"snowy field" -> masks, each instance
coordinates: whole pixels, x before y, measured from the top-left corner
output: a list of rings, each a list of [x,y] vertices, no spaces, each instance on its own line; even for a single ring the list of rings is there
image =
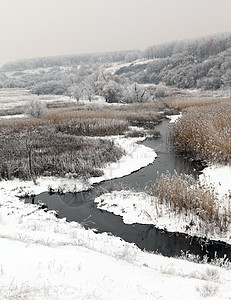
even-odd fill
[[[159,60],[158,58],[154,58],[156,59],[151,59],[147,60],[143,59],[137,59],[136,61],[124,63],[114,63],[110,66],[104,69],[106,70],[112,74],[114,74],[120,69],[125,67],[141,65],[151,63],[149,62],[153,62]]]
[[[5,200],[1,207],[0,230],[0,299],[132,299],[205,299],[230,299],[231,291],[231,271],[220,267],[204,264],[198,264],[179,259],[169,258],[143,252],[132,245],[124,242],[118,238],[106,234],[96,234],[91,230],[86,230],[74,222],[68,223],[63,219],[57,219],[52,212],[45,212],[32,205],[25,205],[19,200],[4,191],[3,195]]]
[[[30,91],[25,89],[18,89],[14,88],[16,89],[0,89],[0,108],[3,109],[12,109],[16,107],[21,107],[25,105],[29,100],[34,99],[38,99],[45,102],[45,103],[52,102],[71,102],[76,100],[72,99],[71,100],[68,96],[58,95],[42,95],[38,96],[34,94],[30,93]]]
[[[86,182],[82,182],[72,178],[67,174],[67,178],[60,179],[48,178],[39,178],[36,185],[30,182],[15,181],[0,181],[0,299],[133,299],[218,299],[231,299],[231,270],[206,263],[200,264],[180,259],[163,257],[160,255],[143,252],[135,246],[108,234],[97,234],[92,230],[86,230],[76,222],[66,222],[66,219],[57,219],[54,212],[50,211],[46,212],[35,205],[26,204],[16,196],[22,195],[26,192],[37,194],[48,189],[49,185],[56,190],[60,186],[66,191],[79,191],[87,188],[95,182],[116,177],[124,176],[154,161],[156,156],[154,151],[142,145],[137,144],[138,139],[113,137],[118,144],[125,150],[126,154],[115,164],[108,165],[105,169],[105,175],[100,178],[93,178]],[[214,175],[215,169],[211,168],[211,172],[205,173],[203,180],[207,177],[214,185]],[[131,222],[135,221],[134,211],[124,217],[125,221]],[[146,199],[146,204],[150,200]],[[137,211],[139,206],[137,202]],[[228,172],[226,176],[230,176]]]
[[[97,234],[90,230],[86,230],[76,222],[68,222],[64,219],[57,219],[52,211],[45,212],[35,205],[25,204],[15,196],[21,189],[12,182],[6,186],[5,182],[1,182],[0,193],[1,193],[0,220],[0,299],[119,299],[205,299],[231,299],[231,269],[222,268],[208,264],[199,264],[179,259],[163,257],[159,255],[143,252],[133,245],[125,242],[118,238],[105,233]],[[22,190],[25,183],[21,182]]]

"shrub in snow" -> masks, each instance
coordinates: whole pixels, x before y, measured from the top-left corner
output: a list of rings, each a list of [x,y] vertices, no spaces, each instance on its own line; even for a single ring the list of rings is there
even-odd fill
[[[29,101],[28,101],[25,107],[25,113],[33,117],[40,118],[44,112],[46,108],[46,104],[41,101],[37,99],[33,99]]]
[[[166,95],[166,90],[165,86],[161,85],[159,85],[156,89],[155,93],[155,97],[159,98],[167,96]]]
[[[199,293],[201,297],[210,297],[215,296],[218,290],[218,287],[217,286],[213,284],[213,285],[206,283],[199,287],[199,285],[196,289]]]

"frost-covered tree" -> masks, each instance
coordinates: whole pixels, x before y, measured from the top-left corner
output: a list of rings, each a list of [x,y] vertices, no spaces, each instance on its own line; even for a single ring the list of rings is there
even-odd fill
[[[93,81],[90,79],[92,78],[88,78],[81,83],[82,85],[82,94],[84,98],[85,98],[91,102],[92,100],[92,98],[95,94],[95,87]]]
[[[46,109],[46,104],[40,100],[36,99],[31,99],[30,102],[29,100],[25,106],[25,113],[33,117],[40,118]]]
[[[121,85],[115,81],[111,80],[105,84],[103,88],[103,95],[108,103],[119,102],[121,101],[123,96],[122,95],[123,90]]]
[[[133,83],[133,84],[124,89],[123,93],[124,95],[124,101],[128,103],[139,102],[139,103],[148,101],[150,97],[150,95],[146,89],[141,85],[136,83]]]
[[[82,96],[83,98],[83,86],[80,82],[79,84],[75,85],[69,87],[66,93],[69,97],[76,99],[76,101],[79,101]]]
[[[161,85],[158,85],[156,89],[154,94],[156,98],[161,98],[166,96],[166,86],[163,85],[163,84],[159,84]]]
[[[32,88],[31,92],[38,95],[46,94],[50,94],[61,95],[65,93],[65,88],[62,82],[60,81],[50,80],[50,81],[38,83]]]
[[[132,52],[128,52],[125,57],[125,62],[130,63],[128,62],[132,62],[140,58],[141,58],[140,52],[138,51],[130,51]]]

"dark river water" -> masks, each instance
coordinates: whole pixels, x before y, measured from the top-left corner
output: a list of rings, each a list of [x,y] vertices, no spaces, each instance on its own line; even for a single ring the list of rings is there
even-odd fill
[[[97,229],[97,232],[108,232],[123,239],[128,242],[136,244],[139,248],[160,253],[166,256],[179,256],[183,253],[188,253],[196,255],[201,258],[205,255],[212,259],[216,256],[221,259],[225,256],[231,260],[231,245],[217,241],[207,241],[203,239],[176,232],[168,232],[158,229],[154,225],[136,224],[124,224],[121,217],[105,211],[98,209],[93,200],[104,191],[106,192],[111,189],[121,189],[122,187],[133,188],[143,191],[148,181],[154,181],[159,174],[168,172],[173,173],[175,169],[179,173],[193,174],[196,178],[204,167],[199,164],[194,164],[181,156],[175,152],[171,145],[169,131],[169,121],[165,119],[155,127],[158,132],[162,135],[158,138],[147,138],[142,144],[155,150],[158,156],[152,164],[124,177],[103,182],[94,186],[90,191],[75,193],[69,193],[62,195],[55,194],[51,195],[45,192],[32,199],[26,199],[26,202],[31,202],[35,203],[42,202],[46,204],[49,210],[56,210],[59,218],[66,217],[68,221],[76,221],[82,224],[86,228],[92,228]]]

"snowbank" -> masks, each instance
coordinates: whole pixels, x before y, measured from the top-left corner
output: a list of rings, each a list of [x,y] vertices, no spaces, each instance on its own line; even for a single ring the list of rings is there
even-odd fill
[[[231,291],[231,283],[230,270],[206,264],[198,264],[188,261],[164,257],[143,252],[133,245],[125,242],[118,238],[105,234],[97,234],[90,230],[86,230],[80,225],[75,222],[67,222],[63,219],[57,219],[51,211],[45,212],[32,204],[25,204],[14,196],[15,190],[8,191],[1,189],[0,208],[0,299],[44,299],[48,300],[55,299],[69,300],[74,299],[152,299],[201,299],[210,296],[214,299],[230,299]]]
[[[139,170],[139,169],[148,165],[153,162],[157,155],[154,150],[150,148],[143,145],[136,143],[142,141],[146,138],[126,138],[119,136],[113,138],[114,142],[125,151],[126,154],[118,161],[109,165],[103,169],[104,175],[100,177],[90,179],[91,184],[100,182],[105,180],[109,180],[109,179],[122,177],[130,174],[135,171]]]
[[[12,115],[0,116],[0,119],[4,119],[19,118],[24,118],[28,116],[24,114],[19,114],[17,115]]]
[[[220,198],[227,196],[226,199],[231,201],[230,197],[231,193],[231,166],[227,165],[226,166],[222,165],[213,165],[204,169],[202,174],[201,174],[199,178],[201,183],[204,184],[209,187],[213,187]]]
[[[169,119],[170,119],[170,123],[175,123],[181,116],[182,118],[182,113],[178,114],[180,115],[169,115],[165,117]]]

